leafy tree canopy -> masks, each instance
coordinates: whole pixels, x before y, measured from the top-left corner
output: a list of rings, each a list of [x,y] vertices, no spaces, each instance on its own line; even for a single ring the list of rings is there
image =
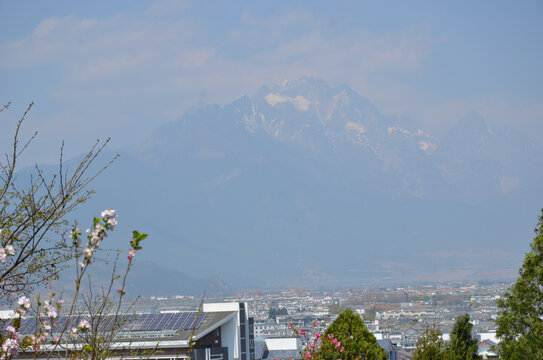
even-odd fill
[[[388,358],[386,352],[378,344],[374,336],[369,332],[360,316],[349,309],[341,313],[335,321],[325,330],[325,336],[333,335],[341,344],[340,344],[345,350],[341,355],[343,360],[365,359],[370,360],[383,360]],[[324,342],[317,357],[326,360],[337,360],[338,356],[337,352],[332,347],[338,345],[328,342]]]
[[[472,337],[472,326],[469,315],[465,313],[465,315],[457,318],[450,336],[450,342],[447,347],[447,360],[474,360],[482,358],[478,354],[478,341]]]
[[[413,360],[445,360],[445,347],[443,342],[441,338],[441,331],[434,326],[426,328],[422,334],[418,339],[416,348],[413,353]]]
[[[543,359],[543,209],[535,231],[536,235],[531,245],[531,251],[526,254],[516,282],[498,302],[500,314],[497,320],[497,335],[501,338],[500,345],[504,359]]]

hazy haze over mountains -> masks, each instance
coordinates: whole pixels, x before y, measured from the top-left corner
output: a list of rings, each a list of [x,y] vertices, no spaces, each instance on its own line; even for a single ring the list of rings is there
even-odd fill
[[[514,278],[520,257],[528,243],[543,192],[540,185],[543,180],[543,153],[540,147],[511,129],[487,127],[483,118],[474,112],[469,113],[441,137],[436,137],[417,126],[414,121],[383,116],[371,102],[346,86],[334,88],[321,79],[304,77],[271,86],[264,86],[253,96],[245,96],[224,106],[200,105],[187,112],[176,121],[159,127],[142,143],[124,149],[118,162],[93,184],[97,194],[88,207],[106,202],[118,205],[122,229],[137,227],[153,235],[142,256],[160,265],[200,278],[217,278],[233,287],[362,285],[394,282],[502,279]]]
[[[91,184],[97,194],[73,216],[83,227],[106,207],[118,209],[120,226],[104,245],[125,250],[133,228],[150,234],[137,258],[132,285],[142,294],[181,293],[274,286],[349,286],[434,281],[514,278],[533,235],[532,230],[543,203],[543,73],[540,60],[543,56],[543,2],[536,0],[517,2],[476,1],[432,2],[418,0],[385,2],[373,1],[230,1],[209,3],[191,0],[128,0],[85,2],[61,0],[45,2],[0,1],[0,99],[12,105],[0,116],[0,146],[8,153],[17,122],[32,101],[36,103],[26,118],[20,133],[21,143],[40,132],[18,161],[20,186],[27,186],[27,168],[39,163],[48,171],[57,170],[61,143],[67,168],[96,141],[111,137],[107,152],[97,161],[96,170],[119,151],[121,158]]]

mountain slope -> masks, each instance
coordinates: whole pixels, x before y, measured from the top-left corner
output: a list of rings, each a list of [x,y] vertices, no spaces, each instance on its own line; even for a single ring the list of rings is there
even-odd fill
[[[352,284],[380,281],[413,281],[431,273],[444,279],[499,277],[513,276],[523,250],[512,242],[530,238],[530,228],[543,198],[540,184],[543,179],[540,150],[520,135],[505,129],[489,129],[477,114],[469,114],[440,139],[413,125],[407,127],[395,119],[383,116],[370,101],[345,86],[334,88],[319,79],[303,78],[260,89],[253,97],[246,96],[224,106],[210,105],[195,107],[176,121],[159,128],[144,142],[121,151],[121,159],[94,183],[97,194],[88,208],[115,207],[121,215],[119,230],[137,228],[151,234],[142,256],[192,275],[207,277],[216,275],[233,286],[286,286],[294,284]],[[480,260],[476,254],[488,254]]]

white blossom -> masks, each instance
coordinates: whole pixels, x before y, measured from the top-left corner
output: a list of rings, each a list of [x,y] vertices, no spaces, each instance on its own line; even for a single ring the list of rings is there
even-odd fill
[[[15,253],[15,251],[12,245],[7,245],[5,248],[5,252],[10,255],[14,255]]]
[[[91,257],[93,253],[94,249],[92,248],[85,248],[83,251],[83,253],[87,259]]]
[[[30,306],[30,301],[27,297],[23,296],[18,299],[18,304],[23,308],[28,309]]]
[[[111,209],[107,210],[107,209],[103,211],[102,210],[101,217],[107,220],[109,219],[118,217],[115,210],[113,209]]]
[[[69,236],[71,239],[79,237],[81,234],[81,230],[80,228],[77,228],[73,229]]]

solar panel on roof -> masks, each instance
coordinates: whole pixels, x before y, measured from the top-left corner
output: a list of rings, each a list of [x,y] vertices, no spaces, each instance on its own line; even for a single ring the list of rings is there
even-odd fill
[[[33,318],[25,318],[27,319],[23,319],[22,322],[20,329],[20,333],[23,334],[28,334],[31,332],[28,332],[28,331],[31,326],[35,326],[35,319]]]
[[[138,319],[133,323],[130,330],[135,331],[140,330],[145,319],[147,318],[148,314],[142,314],[144,315],[140,315]]]
[[[158,314],[153,320],[150,324],[147,329],[147,331],[151,331],[162,330],[162,329],[170,318],[172,317],[172,314]]]
[[[147,318],[142,327],[142,330],[148,330],[149,326],[153,323],[155,318],[157,317],[157,314],[149,314],[148,318]]]
[[[57,319],[56,323],[58,324],[56,326],[52,327],[51,332],[56,333],[61,332],[66,324],[69,318],[68,316],[61,316]]]
[[[156,314],[144,314],[136,321],[131,329],[133,331],[145,331],[152,322]]]
[[[11,319],[0,319],[0,325],[1,329],[4,329],[8,326],[12,324],[12,323]]]
[[[104,331],[110,331],[115,328],[116,329],[122,330],[126,331],[130,329],[137,317],[134,317],[134,315],[106,315],[101,321],[100,325],[100,329]]]
[[[157,326],[159,329],[163,329],[168,323],[173,316],[173,314],[163,314],[164,316]]]
[[[116,330],[129,330],[130,328],[133,324],[135,320],[135,318],[131,315],[111,315],[107,317],[107,322],[105,326],[107,330],[107,331]]]
[[[205,318],[207,313],[203,312],[199,314],[194,325],[194,328],[197,329]]]
[[[171,329],[170,326],[173,327],[173,323],[174,325],[182,315],[184,313],[173,313],[172,317],[171,318],[168,322],[164,327],[164,329]]]
[[[187,330],[192,329],[198,315],[198,313],[194,313],[194,312],[189,315],[189,316],[183,327],[183,330]]]
[[[96,328],[97,326],[100,331],[102,331],[107,328],[106,327],[110,321],[110,316],[109,316],[103,315],[105,316],[100,316],[100,318],[96,320],[95,319]]]
[[[183,313],[178,313],[174,314],[174,316],[164,328],[166,330],[176,330],[181,328],[188,317],[190,313],[188,312],[181,312]]]
[[[38,326],[39,325],[36,321],[35,319],[32,319],[31,323],[29,323],[29,325],[25,327],[24,332],[22,332],[20,333],[27,334],[33,334],[37,332]]]
[[[132,315],[123,315],[118,317],[117,327],[124,331],[128,331],[132,328],[135,323],[139,318],[139,316],[135,314],[130,314]]]
[[[113,328],[115,320],[115,316],[113,315],[108,315],[101,319],[99,326],[99,329],[103,331],[109,331]],[[118,321],[121,321],[122,317],[120,315],[118,318]]]
[[[95,316],[92,320],[92,325],[93,329],[98,329],[101,331],[107,331],[111,330],[111,326],[113,325],[114,317],[115,316],[107,315],[103,315],[99,316]]]

